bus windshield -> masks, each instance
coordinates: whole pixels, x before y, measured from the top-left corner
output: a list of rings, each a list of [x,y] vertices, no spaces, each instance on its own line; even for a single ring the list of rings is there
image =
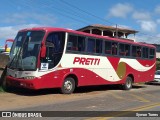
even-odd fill
[[[18,33],[12,46],[12,48],[10,54],[10,62],[9,67],[14,69],[25,70],[35,70],[36,68],[38,55],[40,50],[40,46],[44,35],[45,34],[44,31],[23,31],[25,32],[20,32]]]

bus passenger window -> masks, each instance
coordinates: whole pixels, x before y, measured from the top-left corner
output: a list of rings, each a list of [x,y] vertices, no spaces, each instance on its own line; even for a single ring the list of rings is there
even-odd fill
[[[130,45],[126,44],[125,47],[125,56],[130,56]]]
[[[139,47],[137,47],[137,52],[136,57],[141,57],[141,48]]]
[[[150,58],[151,59],[155,57],[155,49],[150,49],[149,59]]]
[[[121,56],[125,56],[125,44],[119,44],[119,55]]]
[[[94,53],[95,53],[95,39],[89,38],[88,39],[87,48],[87,52]]]
[[[117,55],[117,43],[112,43],[112,55]]]
[[[143,47],[143,58],[148,58],[149,51],[147,47]]]
[[[96,39],[96,53],[102,53],[102,40]]]
[[[141,57],[141,51],[139,50],[138,49],[136,57]]]
[[[111,48],[111,42],[107,41],[105,41],[105,54],[111,54],[112,49]]]
[[[78,36],[78,51],[80,52],[84,52],[85,50],[85,39],[87,38],[80,36]]]
[[[77,36],[73,35],[69,35],[68,37],[67,50],[74,51],[78,51],[77,42]]]

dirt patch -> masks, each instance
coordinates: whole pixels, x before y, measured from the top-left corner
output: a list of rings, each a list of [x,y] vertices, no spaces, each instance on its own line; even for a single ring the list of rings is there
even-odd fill
[[[10,110],[24,108],[36,106],[43,105],[54,104],[63,102],[72,101],[79,99],[84,99],[86,95],[87,96],[89,96],[85,98],[92,97],[94,96],[92,94],[88,95],[86,94],[88,93],[81,93],[72,94],[68,95],[60,94],[57,89],[42,90],[36,91],[32,91],[20,88],[13,89],[13,90],[9,92],[0,92],[0,110]],[[0,69],[0,77],[1,75],[4,69]]]
[[[3,110],[10,110],[24,108],[37,106],[41,105],[45,105],[52,104],[61,103],[69,101],[74,101],[80,99],[84,99],[86,96],[86,98],[91,97],[95,97],[92,95],[87,95],[87,93],[69,94],[71,95],[57,94],[56,92],[56,94],[38,95],[38,93],[34,96],[30,95],[32,96],[19,95],[14,93],[0,93],[0,108],[1,112]]]

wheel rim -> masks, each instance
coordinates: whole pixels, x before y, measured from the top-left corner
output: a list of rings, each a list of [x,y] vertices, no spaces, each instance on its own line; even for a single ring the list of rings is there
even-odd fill
[[[71,91],[73,86],[72,87],[72,83],[70,81],[66,81],[64,84],[64,90],[67,91]]]
[[[127,88],[131,88],[132,82],[131,80],[127,80],[126,83]]]

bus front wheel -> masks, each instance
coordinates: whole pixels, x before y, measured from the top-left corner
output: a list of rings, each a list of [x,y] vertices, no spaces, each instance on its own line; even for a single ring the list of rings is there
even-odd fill
[[[10,88],[6,81],[7,68],[6,66],[1,76],[0,81],[0,85],[3,89],[4,91],[8,91]]]
[[[73,92],[75,88],[75,80],[71,77],[67,77],[64,81],[62,86],[61,89],[61,93],[65,94],[69,94],[73,93]]]
[[[123,85],[123,89],[125,90],[129,90],[133,87],[132,86],[133,81],[131,77],[127,76],[125,83]]]

